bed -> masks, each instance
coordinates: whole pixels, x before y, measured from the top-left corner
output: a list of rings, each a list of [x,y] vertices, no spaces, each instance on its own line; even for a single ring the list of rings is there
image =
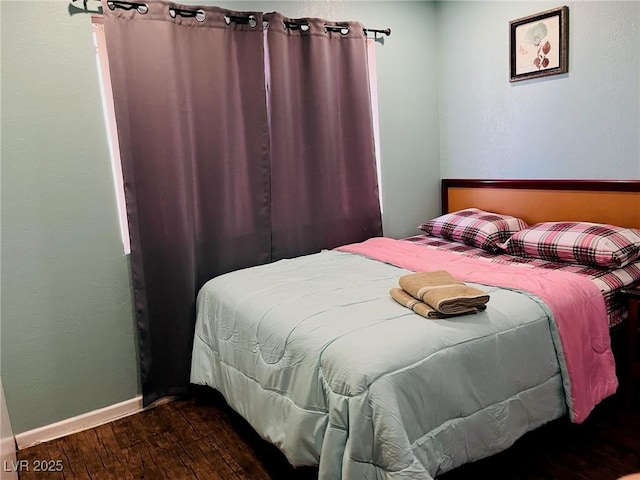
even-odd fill
[[[430,479],[455,467],[505,450],[526,432],[564,415],[582,423],[599,402],[615,392],[618,385],[608,331],[624,320],[625,312],[616,298],[617,289],[640,280],[640,261],[594,273],[570,271],[513,259],[422,234],[402,239],[376,238],[360,243],[230,273],[210,280],[198,294],[191,383],[209,386],[221,392],[230,406],[244,417],[263,438],[279,447],[293,465],[318,465],[320,479]],[[640,182],[443,180],[443,214],[471,208],[517,216],[532,225],[543,220],[579,220],[640,228]],[[391,299],[388,291],[410,272],[443,269],[490,296],[486,309],[476,314],[436,320],[425,319]]]

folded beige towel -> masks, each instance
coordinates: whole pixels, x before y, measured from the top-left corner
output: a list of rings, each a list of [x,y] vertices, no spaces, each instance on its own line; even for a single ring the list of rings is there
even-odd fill
[[[489,295],[484,291],[466,285],[444,270],[424,272],[406,275],[400,278],[399,284],[402,289],[414,298],[427,304],[437,312],[448,315],[457,315],[476,312],[479,307],[484,307],[489,300]]]
[[[400,288],[395,287],[390,290],[390,294],[393,299],[400,304],[410,309],[421,316],[432,319],[442,319],[466,314],[477,313],[486,309],[486,304],[476,308],[471,308],[462,313],[452,314],[445,314],[437,311],[427,304],[418,300]]]

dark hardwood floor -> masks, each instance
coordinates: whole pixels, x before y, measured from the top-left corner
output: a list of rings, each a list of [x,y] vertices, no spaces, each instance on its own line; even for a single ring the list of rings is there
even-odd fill
[[[69,479],[94,480],[129,479],[189,480],[193,479],[300,480],[317,479],[317,468],[293,469],[274,447],[261,440],[247,424],[227,406],[220,396],[210,391],[200,391],[191,399],[171,402],[99,427],[19,451],[18,460],[26,460],[31,468],[20,473],[20,480]],[[624,474],[640,471],[640,398],[625,406],[619,397],[612,397],[598,406],[585,423],[576,425],[563,418],[526,435],[508,450],[490,458],[473,463],[439,476],[437,480],[455,480],[483,478],[511,480],[614,480]],[[33,472],[33,465],[43,460],[62,461],[63,472]]]

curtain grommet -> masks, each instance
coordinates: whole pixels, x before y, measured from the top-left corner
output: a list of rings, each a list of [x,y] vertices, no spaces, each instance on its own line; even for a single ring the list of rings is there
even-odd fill
[[[344,36],[348,35],[350,27],[347,25],[329,25],[325,24],[324,27],[324,31],[325,33],[334,32],[338,32],[342,35]]]
[[[299,30],[302,32],[307,32],[311,29],[309,23],[305,23],[293,21],[282,21],[283,26],[287,31],[292,30]],[[327,31],[325,27],[325,32]]]
[[[206,19],[206,14],[204,10],[200,9],[194,11],[178,9],[173,7],[169,7],[169,16],[174,19],[179,15],[182,17],[191,18],[195,18],[198,22],[202,22]]]
[[[135,8],[138,13],[142,15],[146,14],[149,10],[149,6],[145,3],[128,2],[124,1],[120,1],[114,0],[116,1],[107,1],[107,7],[112,11],[118,8],[129,10]]]
[[[255,16],[253,15],[249,15],[248,19],[248,23],[251,28],[255,28],[257,25],[257,20]]]

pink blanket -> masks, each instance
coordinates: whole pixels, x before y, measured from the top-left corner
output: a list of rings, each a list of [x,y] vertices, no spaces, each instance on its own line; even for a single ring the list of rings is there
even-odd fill
[[[571,273],[548,270],[515,267],[490,262],[486,262],[444,251],[434,250],[407,242],[379,237],[360,243],[339,247],[335,250],[358,254],[413,271],[427,271],[443,269],[462,281],[471,282],[530,292],[543,300],[553,313],[561,345],[557,345],[567,403],[572,421],[578,423],[584,421],[596,404],[616,391],[618,385],[613,354],[610,347],[609,329],[603,295],[594,283],[588,279]]]

